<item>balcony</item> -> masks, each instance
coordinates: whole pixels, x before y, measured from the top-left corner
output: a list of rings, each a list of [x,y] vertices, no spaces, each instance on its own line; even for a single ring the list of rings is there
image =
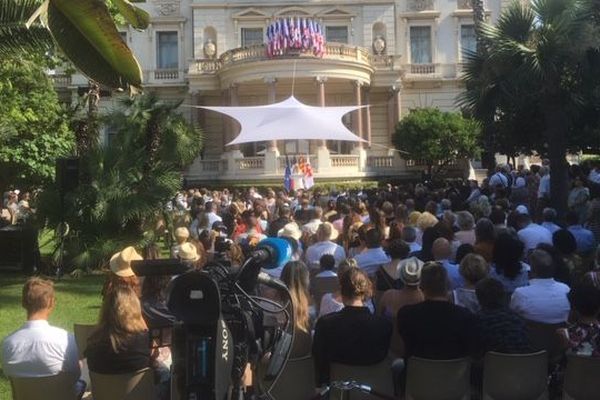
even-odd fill
[[[184,83],[184,71],[180,69],[157,69],[155,70],[150,70],[144,71],[144,83],[152,85],[179,85]]]
[[[195,60],[190,64],[188,76],[192,85],[197,84],[199,89],[207,88],[216,85],[214,78],[218,76],[221,86],[226,87],[230,84],[254,80],[260,80],[267,76],[272,76],[276,78],[291,78],[294,70],[294,64],[296,64],[296,78],[322,76],[361,81],[365,83],[369,83],[375,68],[394,69],[394,57],[379,57],[376,61],[367,48],[338,43],[328,43],[322,57],[318,57],[312,54],[293,50],[284,55],[268,58],[265,44],[232,49],[225,52],[217,59],[205,59]]]
[[[54,86],[54,87],[58,89],[63,88],[63,89],[68,87],[71,86],[72,82],[72,76],[69,74],[52,74],[50,76],[53,82]]]
[[[403,80],[407,82],[422,81],[428,81],[447,80],[456,79],[461,76],[462,64],[449,64],[431,63],[429,64],[406,64],[402,66],[404,74]]]

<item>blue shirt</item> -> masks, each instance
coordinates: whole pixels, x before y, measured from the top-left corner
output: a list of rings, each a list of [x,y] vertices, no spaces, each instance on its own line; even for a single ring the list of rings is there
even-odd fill
[[[586,229],[581,225],[572,225],[567,228],[569,232],[571,232],[575,238],[577,246],[576,252],[580,253],[586,253],[595,250],[596,246],[596,240],[594,235],[592,231]]]
[[[458,265],[453,263],[448,260],[437,260],[437,262],[440,262],[447,272],[450,283],[450,289],[453,290],[460,288],[464,286],[464,280],[460,274]]]
[[[390,258],[381,247],[375,248],[367,249],[362,252],[354,257],[359,267],[365,271],[369,276],[374,275],[380,266],[386,264],[392,260]]]

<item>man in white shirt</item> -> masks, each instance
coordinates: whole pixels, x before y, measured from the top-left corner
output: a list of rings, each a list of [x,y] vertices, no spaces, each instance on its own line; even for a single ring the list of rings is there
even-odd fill
[[[551,255],[545,251],[537,249],[533,251],[530,257],[531,268],[535,278],[530,280],[530,285],[516,288],[511,298],[510,308],[526,320],[548,324],[556,324],[566,322],[570,311],[570,305],[567,296],[570,290],[568,286],[553,279],[554,271],[555,267]]]
[[[531,218],[524,206],[520,206],[516,208],[519,214],[518,221],[518,225],[521,229],[518,232],[518,237],[524,244],[524,255],[527,255],[532,250],[536,248],[540,243],[544,243],[552,245],[552,233],[542,226],[532,222]],[[522,210],[518,209],[522,207]]]
[[[73,335],[62,329],[50,326],[47,320],[55,307],[55,300],[53,282],[35,277],[28,280],[25,284],[23,291],[22,305],[27,310],[27,321],[21,328],[5,338],[2,344],[2,363],[3,373],[9,377],[41,377],[57,375],[62,372],[72,374],[74,386],[80,375],[80,370],[77,346]]]
[[[206,203],[205,208],[206,215],[208,219],[208,228],[210,229],[212,228],[214,223],[218,221],[222,223],[222,219],[215,211],[215,204],[211,201]]]
[[[324,222],[318,227],[316,235],[318,242],[308,247],[305,254],[305,260],[310,269],[318,269],[321,257],[325,254],[331,254],[335,260],[335,269],[346,257],[344,248],[334,242],[338,236],[338,231],[334,228],[332,224],[328,222]]]
[[[550,172],[548,167],[544,166],[540,168],[540,175],[541,177],[538,189],[538,199],[549,199],[550,195]]]
[[[323,210],[321,207],[315,207],[314,209],[310,210],[311,218],[302,228],[303,233],[307,234],[307,235],[311,236],[316,234],[319,227],[322,224]]]
[[[548,207],[543,209],[543,217],[544,221],[540,225],[545,228],[552,234],[562,228],[556,224],[555,221],[557,217],[557,211],[553,208]]]
[[[382,234],[377,228],[370,228],[365,235],[366,249],[355,257],[355,259],[359,267],[365,271],[370,276],[374,276],[379,267],[390,262],[391,258],[387,255],[381,246]]]

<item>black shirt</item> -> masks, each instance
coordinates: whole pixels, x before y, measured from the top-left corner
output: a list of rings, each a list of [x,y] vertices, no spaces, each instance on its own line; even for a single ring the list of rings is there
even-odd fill
[[[460,358],[474,354],[477,350],[476,317],[467,309],[445,301],[437,301],[427,300],[421,303],[402,307],[397,313],[398,330],[405,344],[406,350],[405,354],[407,359],[413,356],[430,359],[446,360]]]
[[[493,351],[512,354],[527,353],[532,350],[527,333],[525,321],[515,313],[507,308],[492,310],[482,310],[478,315],[478,322],[482,352]]]
[[[281,217],[271,222],[268,229],[268,236],[271,237],[277,237],[278,235],[278,231],[284,228],[284,226],[288,224],[288,223],[292,221],[288,218],[286,217]]]
[[[392,323],[385,318],[372,315],[367,307],[355,307],[347,306],[339,312],[326,315],[318,319],[315,329],[312,351],[315,363],[318,382],[318,386],[329,382],[329,369],[332,362],[350,365],[374,365],[384,360],[388,353],[392,331]]]
[[[100,342],[92,343],[87,346],[85,353],[90,371],[103,374],[119,374],[137,371],[147,367],[151,366],[151,353],[149,336],[147,332],[141,332],[131,336],[125,345],[117,352],[114,351],[108,337]]]

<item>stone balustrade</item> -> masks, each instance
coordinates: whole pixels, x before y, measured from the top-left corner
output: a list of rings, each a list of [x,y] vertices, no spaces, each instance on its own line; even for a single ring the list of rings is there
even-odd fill
[[[394,161],[395,160],[394,156],[368,156],[367,159],[367,167],[371,169],[377,169],[375,170],[384,169],[390,169],[396,167]]]
[[[154,79],[159,80],[178,80],[180,76],[180,71],[177,69],[159,69],[154,71]]]
[[[331,161],[331,168],[341,168],[354,167],[359,168],[359,155],[333,155],[330,157]]]
[[[55,75],[50,75],[55,87],[60,88],[65,88],[71,85],[72,81],[72,79],[71,75],[65,74],[53,74]]]
[[[203,59],[195,61],[195,71],[190,71],[199,74],[214,74],[218,72],[222,69],[238,63],[261,61],[271,59],[267,56],[266,47],[264,44],[250,46],[237,48],[229,50],[224,53],[217,59]],[[367,48],[338,43],[327,43],[325,46],[325,52],[321,58],[325,60],[348,61],[353,61],[361,64],[370,65],[374,62],[373,57]],[[272,59],[319,58],[311,53],[291,50],[284,55],[272,57]],[[380,57],[379,62],[387,66],[393,65],[393,57],[388,57],[384,58]]]
[[[236,163],[239,170],[255,170],[264,169],[264,157],[244,157],[246,158],[236,159]]]

